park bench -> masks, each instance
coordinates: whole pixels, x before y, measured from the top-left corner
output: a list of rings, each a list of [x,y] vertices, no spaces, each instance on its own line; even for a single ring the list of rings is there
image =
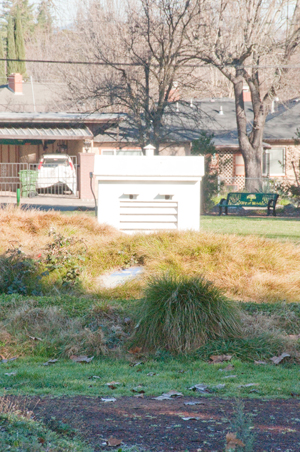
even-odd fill
[[[273,216],[276,216],[276,203],[279,196],[278,194],[270,193],[244,193],[232,192],[227,194],[227,198],[222,198],[219,204],[219,215],[221,215],[224,208],[225,215],[228,215],[228,207],[252,207],[267,208],[267,215],[269,216],[272,208]]]

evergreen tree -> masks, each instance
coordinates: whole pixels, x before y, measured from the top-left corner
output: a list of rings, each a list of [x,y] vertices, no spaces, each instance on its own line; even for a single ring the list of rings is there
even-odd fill
[[[0,61],[0,85],[4,84],[6,80],[6,74],[5,61]],[[1,35],[0,37],[0,59],[6,58],[5,57],[3,45],[3,41]]]
[[[34,32],[35,27],[34,18],[34,4],[29,4],[29,0],[5,0],[2,8],[4,13],[3,16],[4,21],[8,24],[9,17],[17,18],[17,11],[19,8],[22,19],[23,36],[25,40],[29,38]]]
[[[11,16],[10,15],[8,19],[7,34],[7,58],[10,59],[16,59],[15,40],[14,35],[14,31],[13,20]],[[16,72],[16,62],[12,61],[8,61],[7,64],[7,76],[8,76],[13,73]]]
[[[16,58],[21,60],[25,60],[26,57],[25,52],[25,47],[22,26],[20,9],[18,7],[15,23],[15,40]],[[26,66],[25,62],[16,62],[16,71],[24,76],[26,76]]]
[[[0,23],[1,29],[5,34],[6,37],[7,31],[7,27],[8,19],[12,5],[12,1],[10,0],[3,0],[2,3],[2,7],[0,19]]]
[[[50,33],[52,32],[54,19],[52,13],[53,5],[53,1],[51,0],[41,0],[41,1],[38,7],[37,24],[39,28],[46,32]]]

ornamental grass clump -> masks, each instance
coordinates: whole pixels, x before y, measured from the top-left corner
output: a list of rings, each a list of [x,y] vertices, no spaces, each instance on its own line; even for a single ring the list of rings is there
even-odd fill
[[[210,282],[201,277],[178,276],[166,274],[164,276],[152,278],[145,290],[145,296],[139,306],[139,321],[133,337],[133,345],[141,347],[147,351],[167,350],[174,353],[187,353],[195,350],[202,346],[210,340],[225,338],[235,338],[241,335],[241,327],[239,311],[235,303],[226,298],[219,289]]]

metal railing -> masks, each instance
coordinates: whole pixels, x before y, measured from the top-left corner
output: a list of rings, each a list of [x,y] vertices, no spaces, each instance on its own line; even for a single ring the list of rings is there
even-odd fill
[[[21,184],[19,175],[20,171],[28,171],[28,163],[0,163],[0,196],[15,196],[17,189],[21,187]]]
[[[0,163],[0,196],[10,197],[15,196],[18,188],[21,189],[21,197],[29,197],[43,195],[64,195],[77,197],[77,156],[70,156],[72,160],[74,169],[67,167],[53,165],[53,167],[49,166],[43,171],[38,170],[39,163]]]

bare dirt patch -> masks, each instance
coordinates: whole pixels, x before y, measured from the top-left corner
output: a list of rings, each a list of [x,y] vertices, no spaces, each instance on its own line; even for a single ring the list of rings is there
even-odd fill
[[[38,419],[43,419],[47,424],[53,417],[79,430],[80,434],[93,446],[95,451],[108,450],[113,448],[103,445],[106,439],[113,438],[123,440],[122,445],[133,446],[138,446],[148,451],[163,452],[175,451],[180,452],[225,452],[225,434],[230,431],[230,425],[228,421],[232,418],[235,407],[235,401],[216,398],[193,398],[183,397],[178,399],[158,401],[148,397],[143,398],[125,397],[119,398],[114,402],[101,402],[101,395],[97,398],[77,397],[27,399],[30,408]],[[300,421],[299,417],[300,400],[296,399],[282,400],[249,400],[244,400],[246,413],[252,413],[254,430],[256,435],[255,452],[274,452],[280,451],[298,452],[300,448]],[[196,405],[186,405],[186,402],[202,402]],[[183,417],[194,417],[196,420],[183,420]]]

